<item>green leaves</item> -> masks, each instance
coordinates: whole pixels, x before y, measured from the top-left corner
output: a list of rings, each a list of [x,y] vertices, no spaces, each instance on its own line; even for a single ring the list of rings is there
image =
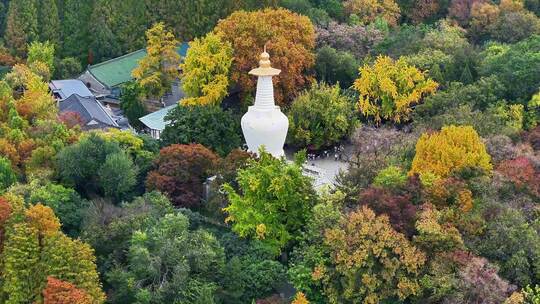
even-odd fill
[[[228,215],[226,221],[233,222],[232,230],[236,232],[241,236],[255,238],[266,244],[276,255],[291,242],[297,239],[311,213],[311,208],[316,202],[316,197],[310,179],[302,174],[301,165],[296,163],[290,164],[284,159],[276,159],[266,152],[261,150],[259,159],[250,161],[246,168],[238,171],[238,182],[241,192],[237,193],[229,184],[224,185],[224,189],[227,193],[230,203],[228,207],[224,208]]]

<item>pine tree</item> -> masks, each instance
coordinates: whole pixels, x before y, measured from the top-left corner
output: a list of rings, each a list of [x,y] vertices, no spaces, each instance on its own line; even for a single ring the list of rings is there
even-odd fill
[[[81,1],[79,0],[64,0],[63,5],[63,13],[61,25],[62,32],[61,39],[63,42],[62,52],[60,57],[78,57],[84,66],[88,63],[88,59],[90,40],[90,26],[93,26],[90,18],[94,1],[90,0]]]
[[[40,40],[44,42],[48,41],[54,45],[58,51],[60,44],[60,20],[56,0],[40,0],[39,5],[39,34]]]
[[[6,31],[4,37],[7,47],[13,50],[16,55],[23,56],[26,54],[27,44],[37,39],[38,37],[38,17],[36,0],[12,0],[9,5],[7,18]]]
[[[111,24],[112,8],[109,0],[96,0],[91,17],[93,30],[91,37],[90,47],[92,51],[94,61],[98,62],[119,56],[121,54],[117,39],[113,33]]]
[[[141,49],[145,46],[144,34],[149,24],[147,10],[144,1],[138,0],[114,0],[112,3],[112,9],[113,13],[111,22],[114,33],[123,54]]]

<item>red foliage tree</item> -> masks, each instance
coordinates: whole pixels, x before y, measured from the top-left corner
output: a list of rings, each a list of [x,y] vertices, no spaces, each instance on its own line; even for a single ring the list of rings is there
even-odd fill
[[[411,236],[415,231],[414,223],[416,218],[417,206],[413,205],[411,195],[407,194],[396,194],[391,192],[390,190],[376,187],[369,187],[360,194],[359,203],[361,205],[366,205],[378,215],[386,214],[390,221],[391,226],[397,231],[405,234]]]
[[[500,163],[496,170],[502,174],[514,183],[517,188],[522,189],[527,189],[537,196],[540,195],[540,183],[537,181],[540,181],[540,171],[536,169],[534,163],[528,158],[524,156],[519,157],[511,160],[506,160]]]
[[[91,297],[83,290],[78,288],[74,285],[68,282],[62,281],[50,276],[47,279],[47,284],[45,289],[43,290],[44,304],[91,304],[92,302]]]
[[[530,132],[525,133],[524,138],[526,141],[530,143],[534,150],[540,150],[540,126],[537,126],[537,127],[529,131]]]
[[[218,163],[219,159],[217,155],[205,147],[199,144],[182,145],[176,144],[161,149],[160,153],[154,164],[154,169],[148,175],[146,182],[147,187],[152,190],[158,190],[167,194],[173,203],[178,206],[189,207],[195,207],[199,204],[202,197],[203,187],[203,183]]]
[[[12,208],[8,201],[2,197],[0,197],[0,252],[2,252],[4,237],[4,230],[5,232],[4,226],[6,222],[9,218],[10,217],[12,212]]]
[[[475,3],[479,3],[486,2],[483,0],[452,0],[448,12],[449,10],[448,16],[456,20],[462,26],[467,26],[469,23],[471,15],[471,9]]]
[[[68,127],[68,128],[72,128],[78,125],[78,126],[82,126],[83,122],[82,118],[79,113],[71,111],[65,111],[67,112],[63,112],[58,115],[58,120]]]

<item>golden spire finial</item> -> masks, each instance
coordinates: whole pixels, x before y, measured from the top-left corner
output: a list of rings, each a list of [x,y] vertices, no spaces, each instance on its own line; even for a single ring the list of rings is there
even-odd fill
[[[271,66],[270,55],[267,53],[266,48],[266,43],[264,46],[263,52],[260,56],[259,67],[250,71],[249,74],[259,76],[274,76],[279,74],[280,70],[272,68]]]

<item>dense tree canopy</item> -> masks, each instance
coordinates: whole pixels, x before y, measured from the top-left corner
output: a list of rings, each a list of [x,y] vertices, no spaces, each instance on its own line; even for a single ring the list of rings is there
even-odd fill
[[[105,303],[286,304],[315,303],[536,304],[540,298],[540,185],[540,92],[539,64],[540,4],[539,0],[210,0],[188,1],[136,0],[0,0],[0,211],[0,303]],[[105,111],[128,118],[132,128],[84,131],[83,114],[76,109],[60,112],[47,83],[52,79],[77,78],[85,67],[111,59],[125,68],[136,64],[132,81],[113,88],[114,96],[96,95],[98,101],[112,102],[120,88],[119,109],[112,103]],[[239,119],[253,99],[257,78],[249,75],[265,46],[273,66],[282,72],[273,79],[277,103],[290,118],[285,158],[277,159],[262,151],[257,155],[242,150]],[[138,118],[177,101],[181,104],[169,112],[159,141],[148,136]],[[302,156],[290,157],[299,149],[309,148],[309,164]],[[123,59],[143,55],[142,59],[126,65]],[[336,162],[326,152],[336,146]],[[181,100],[171,100],[169,93],[186,97]],[[132,72],[118,69],[105,76]]]
[[[265,46],[269,53],[273,67],[283,70],[274,84],[276,102],[280,105],[289,105],[296,93],[307,85],[310,79],[309,70],[313,65],[315,57],[313,51],[315,40],[315,32],[313,26],[307,17],[296,14],[284,9],[267,9],[260,11],[252,12],[238,11],[220,21],[214,31],[219,34],[233,46],[233,62],[231,74],[231,80],[239,85],[245,94],[250,94],[254,92],[256,82],[256,78],[247,73],[252,69],[258,67],[259,56]]]
[[[337,144],[342,139],[351,133],[357,122],[355,117],[353,102],[347,97],[342,95],[339,86],[330,86],[324,83],[319,84],[315,84],[308,90],[300,94],[294,101],[288,114],[289,118],[289,138],[288,142],[299,147],[308,147],[315,150]]]
[[[211,33],[201,39],[195,39],[190,45],[187,56],[181,65],[182,71],[182,87],[189,97],[181,101],[183,105],[206,105],[210,104],[214,105],[219,104],[228,93],[229,87],[229,72],[232,62],[232,56],[233,50],[229,42],[223,42],[219,35]]]

